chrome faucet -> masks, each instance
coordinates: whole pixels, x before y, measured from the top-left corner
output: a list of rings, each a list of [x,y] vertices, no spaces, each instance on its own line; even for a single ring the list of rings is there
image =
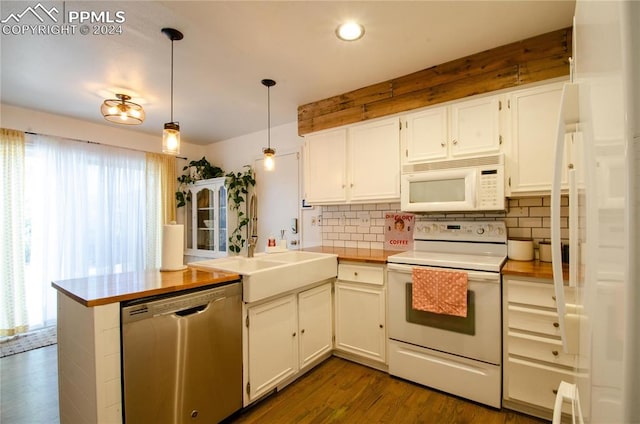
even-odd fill
[[[255,249],[257,242],[258,238],[257,231],[257,199],[255,194],[253,194],[250,199],[249,210],[249,225],[248,229],[249,233],[248,248],[248,257],[251,258],[254,256]]]

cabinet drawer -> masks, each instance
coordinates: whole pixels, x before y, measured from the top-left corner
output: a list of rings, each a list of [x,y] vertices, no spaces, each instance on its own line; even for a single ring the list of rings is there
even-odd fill
[[[508,333],[508,353],[538,360],[546,362],[550,364],[572,367],[576,367],[576,360],[575,355],[564,353],[560,340],[550,339],[528,335]]]
[[[557,308],[554,287],[551,281],[543,280],[534,281],[536,280],[527,281],[508,279],[508,302],[532,305],[542,307],[553,308]],[[565,287],[565,303],[575,303],[575,292],[573,288]]]
[[[515,359],[509,359],[508,366],[508,378],[507,395],[508,399],[523,401],[535,405],[553,410],[557,390],[561,381],[565,381],[569,383],[576,383],[578,376],[576,373],[560,370]],[[566,413],[571,414],[571,404],[564,402],[562,410]]]
[[[560,331],[557,313],[508,305],[508,328],[543,334],[560,338]]]
[[[373,284],[376,285],[384,285],[384,266],[373,266],[349,264],[338,264],[338,280]]]

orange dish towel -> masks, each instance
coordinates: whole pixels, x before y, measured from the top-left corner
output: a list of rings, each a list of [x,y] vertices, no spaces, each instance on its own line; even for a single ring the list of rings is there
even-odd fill
[[[423,268],[412,268],[412,308],[417,310],[464,317],[467,317],[467,294],[468,276],[466,272],[427,269]]]

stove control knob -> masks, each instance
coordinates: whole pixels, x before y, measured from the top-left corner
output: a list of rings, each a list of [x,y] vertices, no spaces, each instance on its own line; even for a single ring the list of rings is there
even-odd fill
[[[479,227],[476,229],[476,233],[480,235],[484,234],[485,230],[484,227]]]

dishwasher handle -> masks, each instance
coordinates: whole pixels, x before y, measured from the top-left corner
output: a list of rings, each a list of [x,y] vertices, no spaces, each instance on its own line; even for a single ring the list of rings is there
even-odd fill
[[[182,317],[187,316],[203,311],[208,305],[209,304],[204,304],[197,306],[179,311],[175,312],[175,314]]]

